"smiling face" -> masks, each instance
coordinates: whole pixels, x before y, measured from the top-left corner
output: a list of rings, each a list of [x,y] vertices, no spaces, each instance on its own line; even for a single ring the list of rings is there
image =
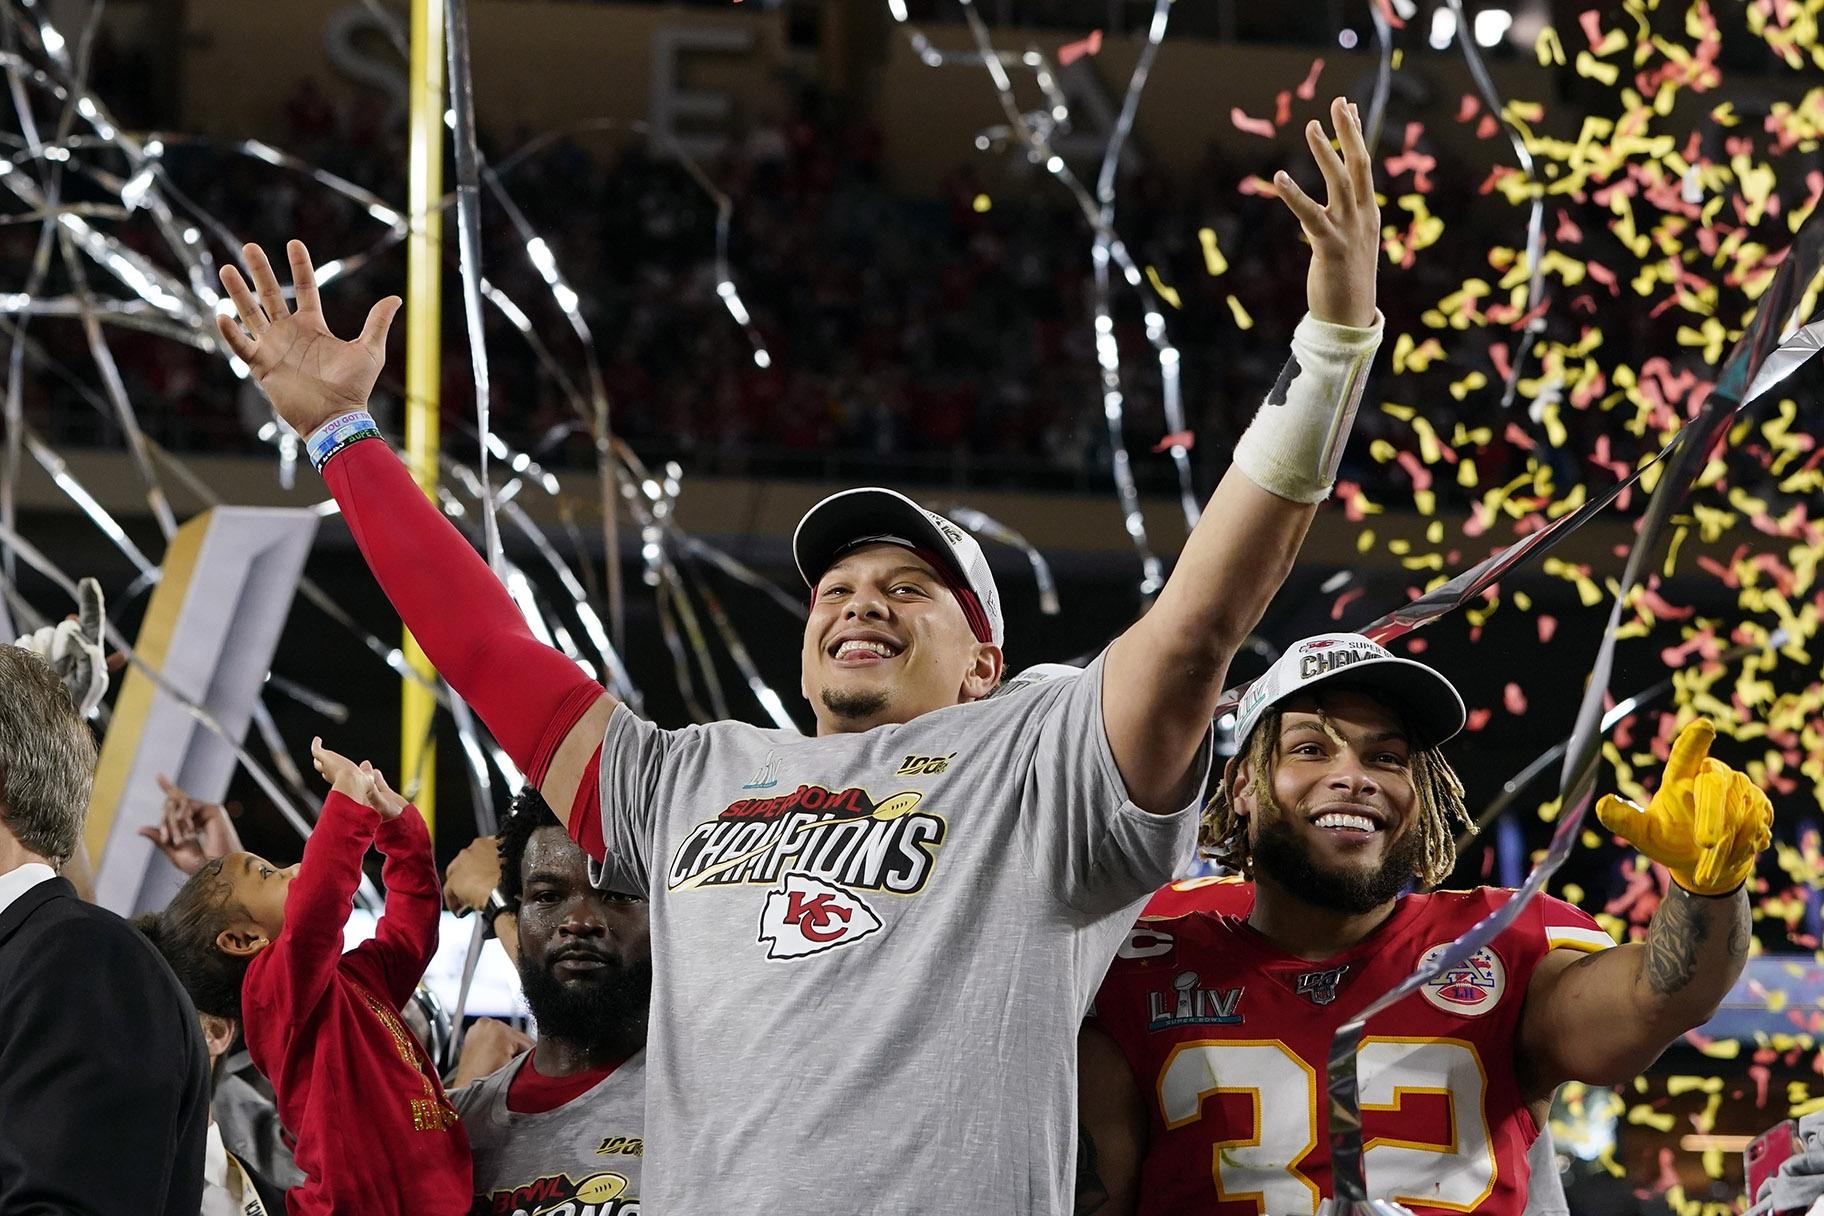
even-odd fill
[[[997,686],[1003,665],[999,647],[977,641],[954,594],[931,566],[902,546],[878,542],[845,553],[820,577],[804,635],[802,658],[803,693],[816,711],[819,734],[860,731],[885,723],[902,723],[932,710],[981,698]]]
[[[1417,876],[1423,855],[1412,766],[1413,747],[1396,713],[1378,699],[1360,692],[1337,688],[1283,703],[1270,780],[1271,801],[1260,799],[1246,753],[1231,770],[1236,808],[1247,816],[1249,845],[1255,870],[1305,901],[1352,914],[1367,912],[1395,898]]]

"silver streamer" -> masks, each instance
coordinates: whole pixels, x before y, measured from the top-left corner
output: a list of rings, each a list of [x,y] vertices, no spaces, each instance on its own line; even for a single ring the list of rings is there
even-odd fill
[[[1378,63],[1374,87],[1371,98],[1365,142],[1371,157],[1380,146],[1386,111],[1391,91],[1394,47],[1393,24],[1387,8],[1387,0],[1369,0],[1369,10],[1375,32]]]
[[[1175,436],[1184,432],[1180,376],[1181,355],[1166,339],[1162,302],[1149,285],[1113,226],[1115,187],[1120,157],[1129,138],[1151,65],[1165,34],[1173,0],[1156,0],[1145,47],[1132,75],[1101,164],[1097,194],[1091,194],[1052,145],[1052,135],[1068,128],[1070,110],[1043,55],[1033,48],[1016,56],[998,50],[974,0],[959,0],[976,45],[976,54],[966,57],[942,53],[911,25],[903,0],[888,0],[890,11],[925,64],[935,67],[964,62],[986,68],[1007,119],[1005,134],[1022,147],[1029,162],[1041,166],[1068,189],[1094,234],[1091,253],[1095,287],[1092,308],[1104,420],[1108,429],[1117,501],[1142,567],[1141,596],[1148,601],[1164,586],[1163,565],[1150,547],[1125,437],[1126,404],[1121,363],[1110,301],[1110,267],[1117,268],[1144,308],[1147,337],[1159,360],[1165,411]],[[1047,108],[1030,114],[1021,112],[1009,70],[1013,65],[1033,71],[1047,95]],[[1193,486],[1186,445],[1178,441],[1170,445],[1188,527],[1194,527],[1200,514]],[[978,147],[994,146],[1002,129],[978,137]]]
[[[978,535],[985,536],[1020,550],[1027,559],[1032,569],[1038,592],[1041,612],[1046,615],[1056,615],[1061,610],[1055,583],[1048,563],[1039,550],[1020,533],[980,511],[966,506],[953,504],[946,507],[942,513],[961,526]]]
[[[491,428],[491,378],[482,313],[479,172],[481,156],[477,145],[466,0],[446,0],[447,85],[457,174],[456,205],[460,271],[480,441],[478,458],[484,544],[483,551],[490,567],[498,575],[502,568],[501,545],[494,492],[489,473]]]
[[[1520,344],[1510,364],[1502,396],[1503,409],[1512,407],[1525,363],[1546,327],[1542,306],[1544,298],[1544,192],[1540,189],[1533,198],[1529,210],[1525,251],[1529,273],[1528,291],[1522,315]],[[1461,0],[1446,0],[1457,21],[1458,41],[1479,93],[1492,116],[1504,126],[1517,162],[1530,185],[1538,186],[1534,162],[1523,133],[1508,116],[1506,104],[1496,89],[1471,32],[1471,23]]]
[[[164,157],[175,147],[207,147],[295,172],[357,206],[385,229],[366,249],[327,260],[317,268],[320,285],[348,275],[402,240],[408,228],[402,212],[361,187],[258,140],[218,141],[177,133],[154,133],[137,142],[118,130],[86,83],[85,47],[95,27],[91,19],[72,57],[61,34],[31,4],[2,13],[6,38],[28,31],[52,62],[46,70],[8,49],[0,52],[22,135],[16,155],[0,159],[0,181],[26,208],[9,221],[38,223],[41,232],[31,275],[20,292],[0,295],[0,314],[9,314],[6,463],[0,474],[0,558],[9,576],[14,558],[14,493],[20,461],[28,449],[61,490],[132,562],[144,587],[156,581],[158,570],[51,449],[22,425],[22,386],[28,358],[66,380],[125,431],[152,510],[167,537],[176,525],[157,474],[161,467],[210,505],[218,499],[192,472],[141,433],[106,344],[107,326],[128,326],[204,349],[219,350],[212,319],[225,305],[216,286],[210,240],[237,249],[234,233],[184,194],[164,173]],[[608,429],[607,397],[578,296],[474,145],[465,25],[453,20],[451,80],[458,122],[459,186],[437,206],[454,209],[467,245],[459,255],[473,357],[483,358],[478,303],[484,299],[508,316],[575,405],[596,440],[612,629],[622,629],[615,525],[616,503],[642,497],[624,495],[622,468],[634,485],[653,481],[641,463]],[[476,207],[483,179],[526,245],[527,254],[583,345],[589,384],[586,397],[533,330],[524,313],[481,275]],[[514,476],[497,493],[490,473],[468,476],[484,500],[494,499],[558,577],[616,695],[638,707],[640,696],[583,585],[527,513],[509,500],[526,479],[553,496],[574,537],[557,481],[523,454],[508,453],[478,409],[482,461],[511,460]],[[688,572],[662,553],[653,567],[663,597],[669,647],[682,671],[699,664],[719,706],[722,701],[708,642],[688,593]],[[636,519],[663,551],[673,546],[766,593],[794,615],[803,611],[785,592],[732,558],[676,529],[670,518],[677,476],[664,478],[668,493],[632,503]],[[99,396],[39,353],[25,331],[31,317],[69,316],[81,320],[104,390]],[[715,203],[717,294],[749,339],[759,366],[771,362],[735,287],[728,256],[733,203],[676,147],[668,149]],[[397,650],[360,626],[316,585],[304,579],[299,592],[359,639],[397,675],[434,688],[440,704],[462,713],[444,690],[416,677]],[[151,218],[179,272],[174,275],[90,222],[125,220],[137,213]],[[727,615],[717,610],[710,619],[770,720],[781,722],[784,703],[758,676]],[[58,186],[65,172],[79,172],[119,200],[119,204],[64,205]],[[29,97],[35,89],[62,104],[62,119],[55,134],[39,135]],[[298,448],[296,437],[275,422],[261,434],[279,449],[281,480],[289,483]],[[507,775],[506,757],[458,718],[458,734],[474,774],[474,757],[489,754]],[[266,686],[334,717],[344,707],[276,676]],[[255,720],[286,783],[295,771],[262,707]],[[107,299],[90,291],[81,258],[105,270],[128,297]],[[58,298],[42,294],[55,254],[61,254],[75,290]],[[548,632],[555,646],[583,662],[563,624],[552,618]],[[128,167],[114,174],[90,159],[91,154],[119,155]],[[41,616],[21,601],[16,614],[27,621]],[[403,51],[397,21],[381,22]],[[477,371],[478,388],[488,382],[485,366]],[[644,132],[645,123],[616,124]]]

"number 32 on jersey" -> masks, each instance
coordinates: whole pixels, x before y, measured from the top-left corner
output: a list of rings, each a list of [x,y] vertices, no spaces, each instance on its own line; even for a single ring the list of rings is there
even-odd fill
[[[1252,1132],[1216,1142],[1211,1171],[1219,1202],[1253,1202],[1264,1216],[1316,1216],[1323,1195],[1299,1168],[1319,1147],[1317,1112],[1323,1080],[1311,1065],[1277,1040],[1205,1040],[1179,1044],[1161,1071],[1158,1098],[1167,1128],[1176,1129],[1201,1119],[1206,1098],[1238,1094],[1252,1105]],[[1448,1144],[1376,1137],[1367,1140],[1362,1165],[1375,1195],[1447,1210],[1472,1211],[1494,1191],[1496,1160],[1485,1113],[1486,1074],[1473,1045],[1461,1040],[1365,1036],[1358,1055],[1360,1102],[1366,1120],[1376,1113],[1398,1115],[1407,1097],[1436,1094],[1447,1102],[1451,1132]]]

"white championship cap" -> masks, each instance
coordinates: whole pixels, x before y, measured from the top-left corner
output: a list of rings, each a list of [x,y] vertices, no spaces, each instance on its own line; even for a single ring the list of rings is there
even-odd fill
[[[1004,646],[1004,620],[996,585],[981,546],[970,534],[947,518],[925,509],[903,494],[877,486],[840,491],[813,506],[799,522],[792,541],[794,560],[807,585],[813,588],[841,553],[860,544],[875,542],[899,544],[928,552],[939,559],[954,588],[974,597],[973,606],[959,593],[958,601],[980,640]]]
[[[1458,733],[1465,723],[1465,708],[1459,693],[1445,677],[1423,663],[1395,656],[1365,636],[1353,633],[1332,633],[1307,638],[1290,647],[1245,693],[1238,708],[1235,738],[1244,743],[1266,709],[1327,682],[1346,682],[1387,698],[1398,709],[1411,729],[1421,736],[1413,741],[1420,746],[1436,746]]]

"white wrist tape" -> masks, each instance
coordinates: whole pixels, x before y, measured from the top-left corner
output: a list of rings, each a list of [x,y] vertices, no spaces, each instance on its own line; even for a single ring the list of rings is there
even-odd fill
[[[1366,384],[1368,370],[1381,342],[1385,318],[1377,311],[1372,327],[1363,328],[1324,322],[1307,313],[1294,332],[1291,356],[1269,396],[1236,446],[1232,462],[1252,481],[1272,494],[1299,503],[1318,503],[1328,496]]]

